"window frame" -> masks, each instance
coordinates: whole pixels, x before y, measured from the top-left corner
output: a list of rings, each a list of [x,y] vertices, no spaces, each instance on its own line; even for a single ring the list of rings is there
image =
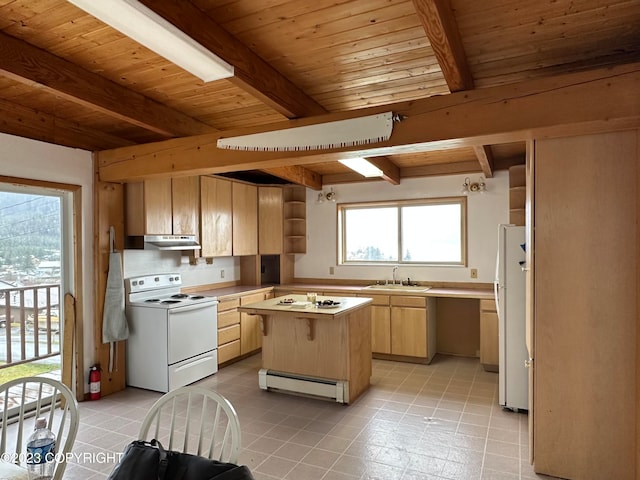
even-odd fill
[[[451,197],[423,198],[417,199],[391,200],[364,202],[343,203],[337,204],[337,264],[347,266],[363,265],[367,266],[384,265],[396,265],[427,266],[464,267],[468,266],[467,257],[468,248],[467,227],[467,196],[453,196]],[[460,220],[461,258],[461,262],[440,262],[406,261],[402,260],[402,208],[406,206],[413,206],[450,205],[452,204],[459,205],[461,210]],[[346,245],[346,217],[345,212],[349,210],[375,208],[396,207],[398,211],[397,222],[398,260],[382,261],[358,261],[345,259]]]

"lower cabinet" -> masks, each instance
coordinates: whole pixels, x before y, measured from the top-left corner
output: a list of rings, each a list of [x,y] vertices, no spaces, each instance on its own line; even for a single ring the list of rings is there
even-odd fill
[[[371,306],[371,324],[372,346],[372,352],[390,354],[391,352],[391,329],[390,310],[388,306],[380,306],[375,304]]]
[[[358,295],[372,298],[371,311],[371,325],[372,347],[372,353],[391,354],[391,327],[389,301],[389,295]]]
[[[396,355],[419,357],[427,357],[428,350],[427,345],[427,320],[426,297],[414,297],[394,296],[390,298],[391,312],[391,354]]]
[[[259,317],[238,312],[236,307],[260,301],[273,297],[273,292],[261,292],[227,298],[222,297],[218,306],[218,365],[222,364],[260,349],[262,345],[262,335],[259,321]]]
[[[480,300],[480,362],[486,371],[497,372],[499,367],[499,327],[498,316],[494,300],[483,300]]]
[[[218,363],[219,365],[240,356],[240,314],[236,309],[239,305],[239,298],[220,299],[218,306]]]
[[[251,315],[244,313],[240,313],[240,354],[243,355],[250,353],[259,349],[262,347],[262,333],[260,327],[260,317],[256,315]],[[261,301],[266,299],[264,292],[260,292],[240,297],[240,305],[242,306]]]
[[[360,294],[357,296],[372,298],[371,315],[372,349],[373,354],[390,355],[401,357],[411,357],[416,360],[430,362],[435,353],[436,347],[435,324],[430,325],[428,315],[435,306],[430,304],[427,308],[427,297],[396,295],[372,295]]]

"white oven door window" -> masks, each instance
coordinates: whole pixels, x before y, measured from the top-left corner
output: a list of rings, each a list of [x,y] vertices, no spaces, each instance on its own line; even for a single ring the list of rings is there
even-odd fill
[[[173,308],[168,311],[168,364],[172,364],[217,348],[217,306],[208,304],[199,304]]]

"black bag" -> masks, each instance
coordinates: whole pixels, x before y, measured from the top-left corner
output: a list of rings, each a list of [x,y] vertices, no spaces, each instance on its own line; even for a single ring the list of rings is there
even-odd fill
[[[119,462],[109,476],[107,480],[254,480],[247,466],[240,466],[230,463],[226,463],[186,453],[171,451],[166,451],[158,441],[154,439],[150,442],[142,441],[134,441],[127,446]]]

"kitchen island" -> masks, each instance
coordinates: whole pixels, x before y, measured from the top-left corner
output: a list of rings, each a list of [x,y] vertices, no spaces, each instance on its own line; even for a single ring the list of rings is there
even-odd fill
[[[262,351],[262,368],[259,374],[260,387],[264,389],[275,389],[335,398],[338,403],[351,403],[369,387],[372,361],[371,347],[370,298],[317,296],[319,303],[330,299],[332,305],[316,305],[308,302],[305,295],[287,295],[239,307],[240,312],[259,316],[263,336]],[[286,299],[294,303],[284,303]]]

